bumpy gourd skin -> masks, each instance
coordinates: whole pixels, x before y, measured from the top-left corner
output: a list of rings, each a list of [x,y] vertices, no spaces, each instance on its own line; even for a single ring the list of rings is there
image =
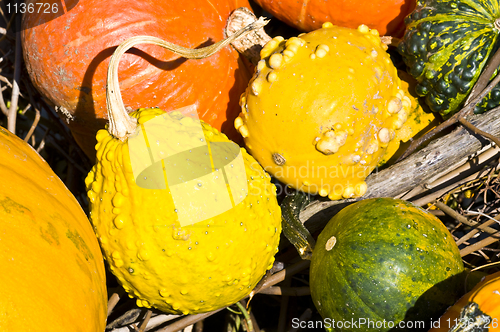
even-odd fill
[[[368,190],[364,179],[382,161],[386,161],[396,152],[401,140],[407,140],[432,120],[428,116],[422,121],[416,118],[418,104],[410,95],[407,88],[403,87],[389,56],[386,52],[387,46],[381,42],[377,31],[362,25],[356,30],[325,23],[321,29],[285,40],[281,37],[275,37],[261,50],[261,58],[253,78],[240,101],[242,112],[235,122],[235,126],[244,138],[247,149],[260,162],[264,169],[286,184],[306,192],[337,199],[362,196]]]
[[[440,113],[444,118],[449,117],[458,111],[469,94],[484,68],[498,46],[500,7],[497,1],[486,0],[478,1],[419,0],[415,10],[405,18],[406,32],[397,49],[402,56],[410,74],[419,82],[415,89],[419,96],[424,97],[431,110]],[[496,86],[475,108],[474,113],[481,113],[500,105],[500,87]]]
[[[113,137],[104,129],[97,133],[97,162],[86,179],[92,222],[111,270],[131,297],[135,297],[139,306],[156,308],[169,313],[191,314],[210,311],[232,304],[249,294],[273,262],[281,230],[281,212],[275,196],[275,187],[270,181],[270,177],[246,151],[242,148],[248,182],[248,195],[242,202],[224,213],[210,219],[180,228],[168,190],[145,189],[136,185],[131,166],[127,141],[121,141]],[[210,142],[228,142],[227,137],[208,125],[202,122],[205,138]],[[130,114],[142,123],[165,112],[158,109],[142,109]],[[189,131],[179,122],[177,137],[189,138]]]

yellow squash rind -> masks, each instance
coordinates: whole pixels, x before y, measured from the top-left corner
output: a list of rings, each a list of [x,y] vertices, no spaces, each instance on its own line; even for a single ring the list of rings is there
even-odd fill
[[[242,149],[248,184],[248,196],[239,204],[220,215],[195,224],[181,227],[176,215],[175,208],[168,190],[140,188],[135,182],[130,160],[127,140],[121,141],[113,137],[105,129],[97,133],[97,162],[86,179],[92,222],[111,270],[131,297],[135,297],[139,306],[156,308],[168,313],[191,314],[210,311],[235,303],[249,294],[273,263],[281,230],[281,212],[276,199],[276,188],[270,181],[270,177],[255,160]],[[205,138],[210,142],[230,142],[225,136],[202,121]],[[161,109],[141,109],[130,114],[140,123],[164,113]],[[179,120],[178,132],[174,136],[189,139],[189,133]]]
[[[0,127],[0,272],[0,331],[70,331],[87,332],[104,331],[106,325],[107,303],[106,275],[104,262],[99,245],[89,220],[77,200],[46,162],[30,145],[6,129]]]

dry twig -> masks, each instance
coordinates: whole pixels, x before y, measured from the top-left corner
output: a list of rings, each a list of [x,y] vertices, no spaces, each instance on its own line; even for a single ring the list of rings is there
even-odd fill
[[[16,130],[17,109],[20,92],[19,86],[20,84],[20,79],[22,59],[22,52],[21,43],[20,32],[16,32],[15,52],[14,77],[12,87],[11,99],[11,103],[10,107],[8,111],[8,124],[7,129],[11,132],[15,134]],[[21,17],[17,14],[16,23],[20,28],[20,21]]]

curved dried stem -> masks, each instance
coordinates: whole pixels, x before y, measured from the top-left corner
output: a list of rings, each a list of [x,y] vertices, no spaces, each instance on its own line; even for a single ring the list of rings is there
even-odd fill
[[[211,56],[236,39],[253,30],[261,28],[267,24],[269,21],[261,17],[256,21],[245,27],[229,37],[207,47],[196,49],[185,48],[152,36],[138,36],[132,37],[120,44],[114,52],[110,60],[108,69],[106,95],[109,123],[108,130],[110,134],[119,139],[124,140],[134,133],[137,126],[136,120],[130,117],[123,103],[119,87],[118,72],[119,61],[122,55],[131,48],[140,44],[153,44],[164,48],[183,57],[190,59],[201,59]]]
[[[248,311],[245,307],[246,306],[244,302],[246,302],[243,300],[236,303],[237,306],[240,310],[244,317],[247,327],[247,332],[254,332],[253,323]]]

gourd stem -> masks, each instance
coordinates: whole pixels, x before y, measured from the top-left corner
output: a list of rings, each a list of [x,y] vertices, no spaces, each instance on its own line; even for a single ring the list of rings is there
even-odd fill
[[[185,58],[192,59],[201,59],[211,56],[230,43],[245,34],[253,30],[261,28],[266,25],[269,21],[261,17],[256,21],[246,26],[227,38],[207,47],[196,49],[185,48],[152,36],[135,36],[128,39],[121,43],[116,49],[110,59],[107,75],[106,97],[109,122],[108,130],[110,134],[119,139],[124,140],[134,133],[137,126],[137,121],[128,115],[124,105],[119,87],[118,72],[119,61],[122,55],[131,48],[139,44],[153,44],[164,48]]]
[[[256,65],[260,59],[260,51],[272,38],[265,32],[263,28],[259,28],[241,38],[234,40],[231,44],[239,53],[243,55],[254,65]],[[256,16],[251,11],[245,7],[241,7],[232,12],[227,21],[225,30],[226,36],[230,36],[234,34],[243,27],[257,20]]]
[[[310,260],[315,246],[315,241],[309,231],[301,222],[299,218],[300,211],[311,202],[311,197],[307,194],[300,191],[295,192],[287,195],[282,202],[282,229],[285,236],[297,250],[302,259],[306,260]]]

